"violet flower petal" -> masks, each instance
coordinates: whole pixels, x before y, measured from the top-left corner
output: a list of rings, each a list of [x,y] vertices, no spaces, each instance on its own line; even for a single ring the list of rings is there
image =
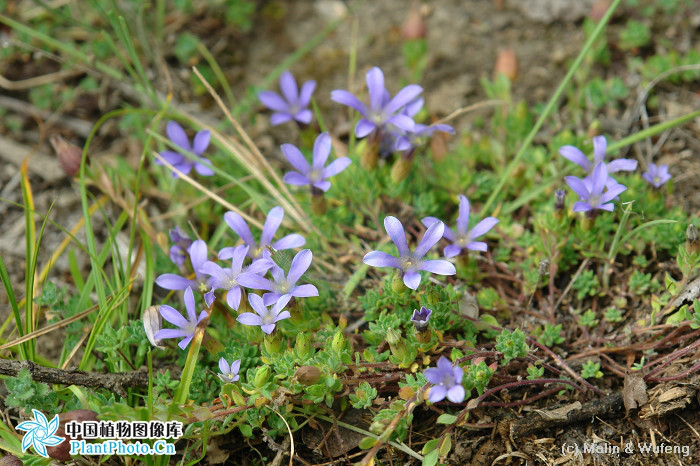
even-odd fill
[[[342,157],[335,160],[326,167],[323,171],[323,178],[328,178],[334,176],[338,174],[347,168],[351,163],[351,159],[347,157]]]
[[[438,260],[432,260],[422,261],[418,269],[424,271],[440,275],[452,275],[456,274],[456,270],[454,265],[448,261],[440,259]]]
[[[444,229],[444,222],[436,222],[427,229],[422,238],[419,244],[412,255],[416,259],[420,259],[443,237]]]
[[[287,184],[299,186],[303,186],[311,184],[311,180],[304,175],[298,172],[292,171],[285,173],[283,180]]]
[[[468,198],[463,195],[459,195],[459,212],[457,222],[457,235],[464,235],[468,231],[468,227],[470,214],[470,204]]]
[[[294,77],[291,72],[287,70],[282,73],[280,77],[280,88],[284,97],[290,103],[298,101],[298,89],[296,81]]]
[[[273,91],[269,91],[265,90],[258,93],[258,98],[265,106],[271,110],[279,112],[286,112],[288,109],[288,105],[281,96],[277,93]]]
[[[494,217],[488,217],[481,220],[470,232],[470,238],[475,239],[483,235],[492,229],[499,221],[499,220]]]
[[[288,113],[273,113],[270,118],[270,121],[271,125],[276,126],[287,122],[292,120],[294,116]]]
[[[187,151],[191,151],[191,148],[189,140],[183,128],[176,122],[171,120],[166,126],[166,133],[171,141],[178,146],[183,149]]]
[[[354,95],[348,91],[344,90],[335,90],[331,92],[331,100],[341,104],[352,108],[357,111],[361,114],[366,118],[368,118],[368,114],[366,106]]]
[[[260,243],[260,248],[270,244],[284,217],[284,211],[282,207],[278,206],[273,208],[268,212],[266,220],[263,227]]]
[[[224,214],[224,220],[231,229],[243,240],[245,244],[251,248],[255,247],[256,243],[247,224],[243,218],[238,214],[238,213],[231,211]]]
[[[581,167],[588,172],[591,168],[591,164],[587,157],[583,153],[583,152],[574,146],[568,145],[559,148],[559,153],[568,160],[577,164]]]
[[[301,247],[305,245],[305,239],[299,234],[289,234],[277,241],[271,246],[276,250],[283,250]]]
[[[363,259],[363,262],[368,265],[375,267],[387,267],[400,268],[399,262],[398,258],[390,255],[382,251],[373,251],[366,254]]]
[[[202,130],[197,132],[194,138],[193,144],[193,148],[192,152],[199,156],[207,149],[210,142],[210,137],[211,135],[209,130]]]
[[[404,284],[409,288],[416,290],[420,283],[421,279],[420,274],[414,271],[404,272],[403,280]]]
[[[287,277],[287,281],[292,285],[294,285],[308,269],[311,263],[312,259],[312,252],[308,249],[304,249],[295,255],[291,263],[289,271]]]
[[[312,95],[316,87],[316,81],[311,80],[304,83],[299,94],[298,102],[299,106],[303,108],[307,107],[310,103]]]
[[[396,246],[401,257],[405,257],[410,255],[405,234],[404,229],[400,221],[396,218],[392,216],[387,216],[384,221],[385,230]]]
[[[314,143],[313,150],[313,170],[322,170],[327,160],[331,150],[331,139],[328,133],[324,132],[319,135],[316,139]]]

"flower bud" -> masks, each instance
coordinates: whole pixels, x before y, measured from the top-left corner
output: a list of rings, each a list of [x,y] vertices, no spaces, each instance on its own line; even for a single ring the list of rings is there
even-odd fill
[[[346,340],[341,331],[337,332],[333,338],[331,345],[332,349],[337,353],[339,353],[345,349],[346,345]]]
[[[401,334],[392,328],[389,328],[386,335],[386,340],[389,345],[394,345],[400,342],[401,340]]]
[[[318,383],[322,375],[320,369],[314,366],[302,366],[298,368],[295,374],[295,378],[302,384],[308,386]]]
[[[326,213],[327,207],[327,203],[323,191],[316,187],[312,187],[311,205],[312,211],[315,215],[322,215]]]
[[[493,74],[494,78],[498,77],[499,74],[504,74],[511,82],[518,76],[518,64],[515,52],[512,48],[507,48],[499,51]]]
[[[391,172],[391,181],[394,183],[398,183],[402,181],[407,178],[410,173],[412,159],[403,156],[399,156],[392,167]]]
[[[59,427],[54,435],[65,438],[67,440],[56,446],[50,447],[51,446],[46,447],[47,453],[50,457],[61,461],[66,462],[71,460],[70,449],[70,444],[69,440],[82,440],[82,436],[72,437],[69,438],[66,434],[65,429],[66,423],[73,421],[77,422],[92,421],[98,421],[97,414],[95,411],[81,409],[59,414]]]
[[[0,466],[23,466],[24,464],[20,459],[13,455],[9,454],[6,455],[1,458],[0,459]]]
[[[160,305],[154,305],[145,309],[142,318],[146,335],[150,343],[154,346],[160,349],[166,349],[161,343],[161,340],[156,340],[154,336],[158,331],[162,329],[162,317],[160,313]]]
[[[361,153],[361,157],[360,161],[362,168],[366,170],[370,170],[376,168],[378,162],[379,156],[379,143],[375,140],[376,138],[370,136],[364,145],[364,147]]]
[[[690,253],[694,253],[700,251],[700,243],[698,233],[698,228],[693,224],[689,224],[686,230],[686,250]]]
[[[83,149],[66,141],[62,136],[56,134],[51,136],[49,140],[56,153],[59,163],[66,174],[71,177],[75,176],[79,171],[82,158]]]
[[[401,29],[401,35],[404,40],[411,40],[421,39],[426,38],[427,28],[418,4],[414,3],[410,9]]]
[[[296,343],[294,349],[296,356],[301,359],[305,359],[310,355],[312,351],[310,341],[308,337],[305,333],[299,333],[296,337]]]
[[[554,201],[554,208],[555,212],[559,212],[563,210],[565,206],[565,201],[566,191],[561,189],[555,192]]]
[[[398,294],[404,293],[406,289],[406,287],[404,283],[403,282],[402,273],[401,271],[397,271],[394,276],[392,280],[391,286],[392,290],[393,291]]]
[[[269,379],[271,374],[271,370],[269,366],[265,365],[257,368],[256,373],[254,379],[254,385],[259,388],[261,388],[267,383]]]
[[[269,354],[279,354],[282,349],[282,341],[278,333],[276,332],[272,334],[266,335],[265,334],[263,342],[265,349]]]
[[[400,364],[403,365],[405,360],[408,356],[408,352],[400,333],[393,329],[389,328],[386,335],[386,340],[389,345],[392,355],[399,360]]]

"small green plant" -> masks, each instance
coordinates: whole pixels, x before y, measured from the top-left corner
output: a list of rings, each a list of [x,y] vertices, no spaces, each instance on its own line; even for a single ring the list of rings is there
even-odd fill
[[[579,300],[583,299],[587,296],[594,296],[600,291],[600,285],[597,276],[593,270],[587,269],[580,274],[578,278],[574,283],[572,287],[577,293],[576,295]]]
[[[578,324],[584,327],[593,328],[598,325],[599,321],[596,317],[596,313],[592,309],[588,309],[584,314],[579,317]]]
[[[620,48],[624,50],[630,50],[643,47],[649,44],[651,37],[651,32],[649,27],[644,23],[632,19],[628,20],[624,29],[620,32],[619,43]]]
[[[551,324],[545,324],[544,330],[539,338],[540,343],[544,344],[545,346],[552,347],[563,342],[564,338],[562,335],[562,324],[553,325]]]
[[[599,378],[603,377],[603,373],[600,369],[600,363],[588,360],[582,366],[581,376],[585,379],[594,378]]]
[[[644,295],[651,290],[652,286],[652,277],[651,273],[645,273],[635,270],[628,280],[628,285],[630,292],[638,296]],[[658,282],[655,283],[658,285]]]
[[[500,335],[497,335],[495,349],[503,354],[502,364],[504,365],[516,358],[526,356],[529,350],[529,348],[526,342],[526,336],[522,330],[517,329],[512,332],[506,329],[503,329]]]
[[[612,323],[616,323],[622,321],[622,312],[616,307],[610,307],[604,312],[604,317],[606,321]]]
[[[530,364],[527,369],[528,374],[527,379],[531,380],[535,380],[543,377],[544,373],[544,367],[538,367],[534,365]]]
[[[366,382],[364,382],[356,388],[354,393],[349,395],[349,399],[353,407],[357,409],[362,409],[370,407],[372,405],[372,401],[376,398],[377,394],[377,390]]]

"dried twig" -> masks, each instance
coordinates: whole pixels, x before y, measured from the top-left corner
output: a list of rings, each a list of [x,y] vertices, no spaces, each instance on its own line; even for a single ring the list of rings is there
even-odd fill
[[[52,384],[75,385],[96,388],[103,388],[111,391],[123,397],[127,396],[125,388],[148,386],[148,371],[143,371],[108,373],[88,372],[77,370],[64,370],[51,368],[38,365],[31,361],[22,361],[0,360],[0,374],[4,375],[17,376],[22,369],[28,369],[34,381]]]

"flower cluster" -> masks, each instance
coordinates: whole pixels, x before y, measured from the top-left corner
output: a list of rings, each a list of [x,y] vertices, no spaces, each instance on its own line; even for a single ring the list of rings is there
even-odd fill
[[[614,211],[613,201],[628,188],[618,182],[610,175],[622,171],[634,171],[637,167],[637,161],[629,159],[617,159],[610,162],[604,162],[607,148],[607,142],[604,136],[593,137],[593,151],[594,159],[592,164],[581,150],[573,146],[568,145],[561,147],[559,151],[562,156],[583,168],[588,174],[582,179],[575,176],[568,176],[564,178],[568,186],[580,197],[572,209],[576,212],[587,212],[591,213],[597,210]],[[647,171],[642,177],[657,189],[671,178],[666,165],[658,167],[652,163]]]
[[[355,126],[355,135],[359,138],[368,137],[379,145],[381,154],[385,155],[397,151],[412,154],[415,149],[425,144],[432,136],[435,131],[454,133],[453,128],[445,124],[439,124],[428,126],[416,123],[413,118],[423,108],[424,100],[418,96],[424,91],[421,86],[413,84],[407,86],[400,90],[393,98],[385,86],[384,74],[380,68],[374,67],[366,73],[366,83],[369,96],[369,106],[362,102],[358,97],[346,90],[334,90],[331,94],[331,99],[336,102],[349,107],[360,113],[361,118]]]
[[[199,175],[210,176],[214,174],[212,170],[204,164],[211,164],[210,161],[201,156],[208,147],[210,142],[210,130],[204,130],[197,132],[191,145],[183,128],[176,121],[169,121],[166,127],[166,132],[171,142],[186,153],[184,154],[170,150],[163,151],[159,153],[163,160],[172,165],[177,171],[172,172],[173,178],[179,178],[179,172],[185,174],[189,174],[193,167]],[[161,160],[157,159],[155,164],[164,165]]]
[[[159,325],[157,319],[150,318],[146,327],[149,338],[152,342],[170,338],[183,338],[178,344],[182,349],[186,348],[193,337],[197,326],[210,314],[204,310],[197,317],[195,309],[194,290],[203,295],[205,304],[210,309],[215,298],[215,292],[223,290],[226,302],[232,309],[239,310],[245,289],[268,291],[262,297],[253,293],[248,293],[248,301],[257,314],[246,312],[240,314],[237,320],[244,325],[259,326],[267,335],[273,332],[278,321],[291,317],[284,309],[292,298],[319,296],[315,286],[308,284],[297,284],[312,262],[311,250],[303,250],[296,255],[286,276],[284,270],[275,263],[267,249],[271,243],[277,251],[305,245],[305,239],[299,234],[290,234],[275,242],[274,237],[284,217],[284,209],[275,206],[268,214],[259,241],[254,238],[245,220],[236,212],[227,212],[224,216],[225,221],[243,241],[242,245],[225,247],[218,252],[218,260],[231,262],[228,268],[208,259],[208,248],[204,240],[193,241],[186,250],[190,266],[189,270],[184,268],[185,258],[181,252],[189,239],[178,227],[170,233],[175,244],[171,250],[172,261],[181,268],[181,275],[169,273],[158,276],[155,283],[168,290],[185,290],[184,296],[187,318],[170,306],[162,305],[160,309],[161,317],[179,328],[155,330]],[[238,371],[238,366],[230,365],[228,373],[222,368],[225,361],[220,364],[227,381],[235,381],[227,378]],[[275,281],[264,278],[269,271]],[[250,264],[245,263],[247,258],[251,259]]]

